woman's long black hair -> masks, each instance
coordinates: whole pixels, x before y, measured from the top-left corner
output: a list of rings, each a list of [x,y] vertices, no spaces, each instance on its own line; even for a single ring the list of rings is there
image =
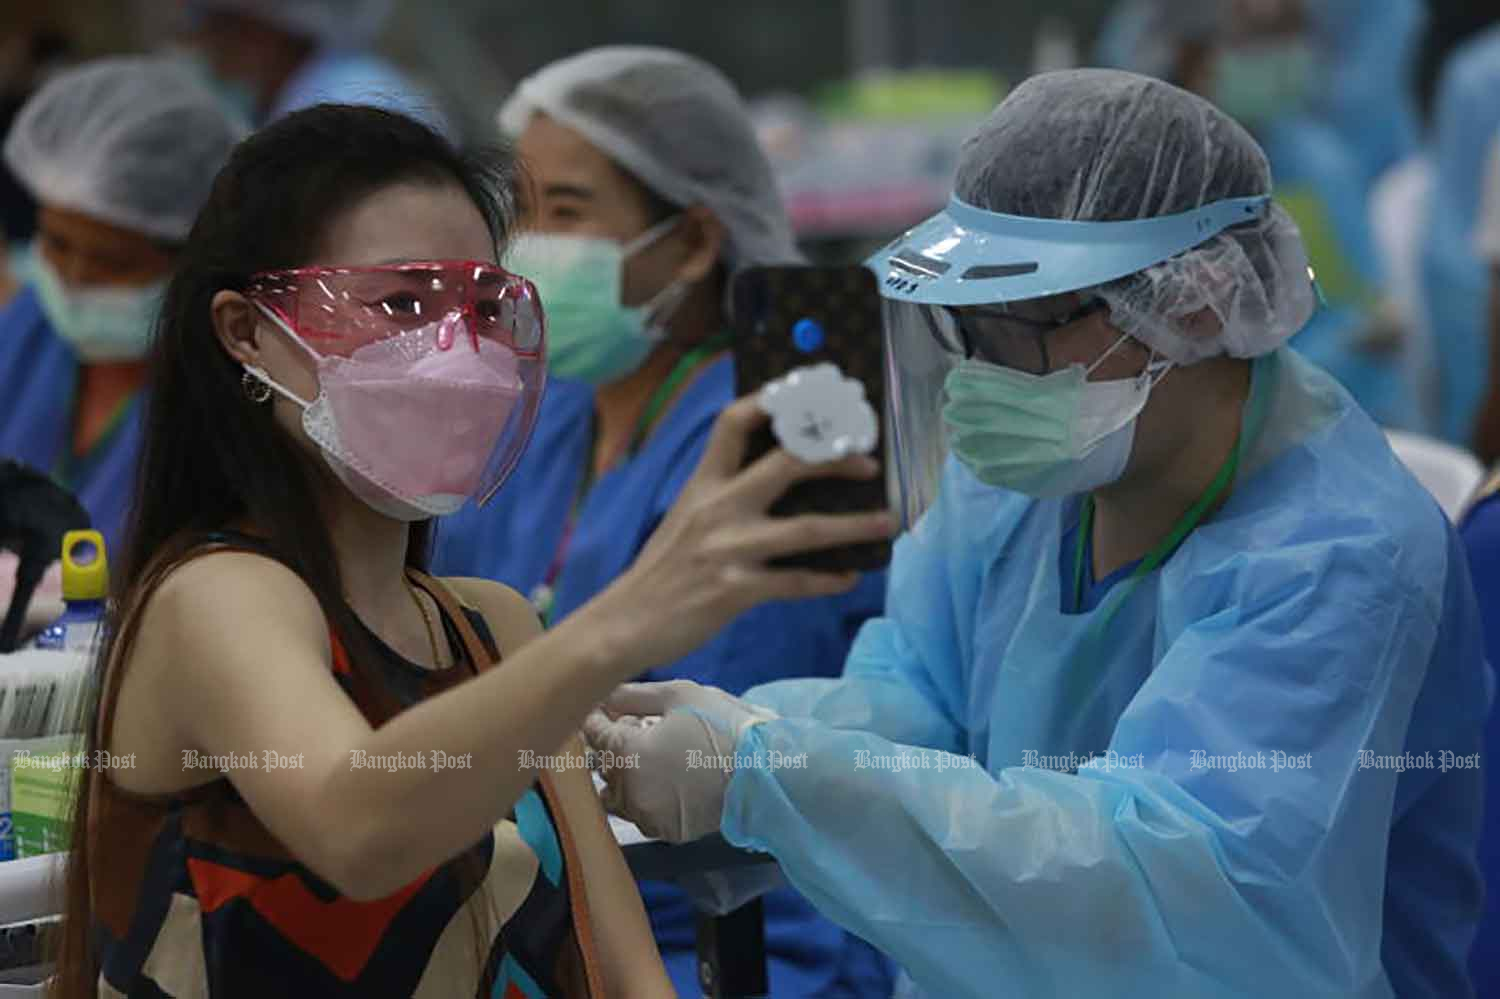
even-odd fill
[[[93,695],[85,716],[88,760],[99,747],[98,718],[105,671],[110,664],[123,668],[138,627],[141,606],[165,573],[212,530],[247,522],[309,587],[350,654],[351,668],[372,660],[347,605],[330,535],[317,498],[328,473],[272,418],[272,407],[250,401],[242,387],[242,369],[223,347],[211,322],[210,303],[219,290],[244,290],[250,277],[260,271],[306,265],[334,221],[362,199],[395,183],[455,184],[468,195],[488,223],[498,251],[514,223],[515,160],[500,148],[480,156],[463,155],[433,130],[404,116],[369,107],[326,104],[294,113],[244,139],[224,166],[182,250],[159,316],[149,359],[144,437],[122,559],[115,560],[112,599],[94,671]],[[98,969],[91,945],[89,824],[94,770],[79,769],[55,994],[70,998],[96,995]],[[412,525],[407,564],[424,568],[429,548],[429,524]]]

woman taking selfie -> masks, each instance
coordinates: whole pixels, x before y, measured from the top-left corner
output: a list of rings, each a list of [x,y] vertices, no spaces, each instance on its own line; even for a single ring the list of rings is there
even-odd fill
[[[530,283],[496,266],[510,226],[510,165],[469,162],[424,126],[385,111],[328,105],[291,115],[241,143],[216,182],[169,285],[150,362],[151,395],[137,498],[104,646],[88,745],[134,765],[81,771],[56,993],[65,996],[669,996],[639,897],[578,758],[574,734],[587,711],[623,679],[679,657],[758,601],[840,592],[853,578],[763,568],[776,554],[867,540],[890,533],[884,516],[770,521],[765,508],[794,481],[813,475],[871,476],[863,458],[814,470],[777,451],[740,473],[747,435],[760,419],[753,402],[724,413],[701,466],[652,546],[618,582],[543,637],[525,600],[494,582],[426,576],[430,518],[493,495],[524,448],[544,382],[544,317]]]

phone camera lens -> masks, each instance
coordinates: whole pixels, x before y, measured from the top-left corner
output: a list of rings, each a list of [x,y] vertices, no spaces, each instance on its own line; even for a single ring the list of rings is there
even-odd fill
[[[825,333],[823,327],[816,320],[809,318],[802,318],[792,328],[793,343],[802,353],[812,353],[822,348],[825,341]]]

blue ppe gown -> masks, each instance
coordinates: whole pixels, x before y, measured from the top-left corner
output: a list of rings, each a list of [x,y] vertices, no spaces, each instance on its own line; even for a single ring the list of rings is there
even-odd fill
[[[1141,54],[1143,41],[1152,27],[1157,12],[1153,0],[1118,0],[1104,17],[1094,43],[1094,63],[1102,67],[1125,69],[1137,72],[1160,71],[1160,67],[1142,65]]]
[[[1485,768],[1487,808],[1480,850],[1480,863],[1488,885],[1484,915],[1470,961],[1471,973],[1483,999],[1500,995],[1500,713],[1492,712],[1487,725],[1485,739],[1485,760],[1494,764]],[[1461,532],[1466,547],[1485,631],[1485,649],[1490,663],[1500,662],[1500,475],[1488,484],[1479,498],[1465,515]]]
[[[1415,153],[1418,143],[1418,117],[1410,81],[1425,16],[1421,0],[1322,0],[1309,6],[1320,54],[1326,61],[1325,77],[1311,99],[1315,109],[1343,138],[1358,160],[1365,195],[1381,173]]]
[[[74,395],[79,365],[72,347],[57,335],[46,318],[33,288],[27,285],[0,312],[0,457],[18,460],[47,473],[77,496],[106,540],[107,551],[120,552],[128,507],[132,503],[137,460],[141,444],[144,401],[140,393],[127,404],[109,431],[86,455],[75,455],[72,450]]]
[[[434,562],[437,573],[496,579],[528,594],[549,577],[592,454],[593,395],[588,387],[551,378],[534,435],[512,478],[485,509],[469,506],[439,523]],[[555,583],[554,620],[565,616],[603,590],[630,566],[696,467],[718,413],[734,398],[733,360],[724,358],[709,365],[685,388],[636,453],[592,484],[578,507],[575,528]],[[826,599],[768,604],[742,615],[692,655],[644,675],[645,680],[688,678],[738,693],[754,685],[790,676],[837,676],[860,625],[881,612],[886,573],[867,574],[852,593]],[[816,914],[806,900],[783,888],[763,896],[771,993],[776,996],[889,996],[891,985],[890,964],[872,948]],[[667,969],[680,995],[698,995],[694,907],[680,888],[646,881],[640,886]]]
[[[1422,258],[1424,296],[1441,376],[1442,436],[1451,442],[1468,447],[1473,439],[1474,424],[1488,381],[1490,345],[1487,325],[1488,271],[1475,246],[1475,226],[1479,213],[1486,167],[1500,121],[1500,27],[1492,28],[1466,43],[1448,60],[1436,97],[1433,156],[1435,173]]]
[[[735,748],[740,756],[807,758],[806,768],[741,767],[728,786],[721,829],[732,843],[774,854],[789,880],[824,912],[896,958],[924,996],[943,997],[1459,997],[1473,995],[1465,965],[1482,901],[1475,852],[1481,813],[1480,732],[1494,689],[1460,541],[1435,503],[1392,455],[1381,432],[1328,376],[1286,349],[1256,361],[1253,388],[1268,414],[1225,505],[1131,591],[1119,585],[1093,610],[1070,614],[1071,575],[1060,571],[1059,548],[1080,507],[1079,499],[1038,501],[985,486],[951,461],[936,506],[896,548],[885,616],[864,626],[842,679],[781,681],[746,695],[784,717],[747,729]]]
[[[1309,109],[1339,134],[1357,158],[1359,184],[1348,196],[1358,200],[1382,172],[1414,153],[1418,143],[1417,112],[1409,81],[1424,19],[1421,0],[1323,0],[1309,5],[1311,40],[1320,65],[1306,97]],[[1107,14],[1095,39],[1095,64],[1146,73],[1170,75],[1171,50],[1146,43],[1165,5],[1151,0],[1118,0]]]
[[[1367,185],[1354,149],[1334,128],[1309,116],[1289,116],[1259,133],[1276,179],[1276,200],[1291,214],[1301,232],[1326,302],[1292,341],[1299,351],[1338,379],[1376,421],[1386,426],[1421,430],[1416,400],[1396,349],[1375,350],[1364,343],[1375,312],[1381,269],[1368,211]]]

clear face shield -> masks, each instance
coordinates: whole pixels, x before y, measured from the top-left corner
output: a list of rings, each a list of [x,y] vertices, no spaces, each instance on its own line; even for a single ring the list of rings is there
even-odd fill
[[[892,500],[892,510],[900,516],[903,531],[913,528],[935,499],[949,450],[942,415],[945,383],[950,375],[965,357],[933,332],[952,316],[941,307],[888,299],[883,302],[887,396],[885,427],[887,491]]]
[[[1108,306],[1096,296],[1074,293],[1103,286],[1146,269],[1201,244],[1229,227],[1255,221],[1267,211],[1268,196],[1220,201],[1188,213],[1136,221],[1093,223],[1029,218],[992,213],[953,199],[946,210],[904,235],[866,261],[881,282],[887,375],[886,447],[888,489],[905,529],[912,529],[936,499],[945,468],[954,451],[944,410],[949,407],[953,373],[973,358],[1020,379],[1039,379],[1056,370],[1047,356],[1046,333]],[[1024,303],[1055,298],[1066,307],[1045,322],[1028,316]],[[996,428],[998,434],[1024,433],[1025,427]],[[1012,413],[1010,420],[1023,421],[1026,414]]]
[[[419,261],[364,267],[310,267],[257,274],[246,292],[259,308],[317,360],[319,399],[299,400],[309,436],[336,459],[336,468],[375,485],[377,509],[404,511],[403,518],[450,513],[466,499],[487,503],[515,466],[530,437],[545,386],[545,322],[540,300],[530,280],[483,261]]]

